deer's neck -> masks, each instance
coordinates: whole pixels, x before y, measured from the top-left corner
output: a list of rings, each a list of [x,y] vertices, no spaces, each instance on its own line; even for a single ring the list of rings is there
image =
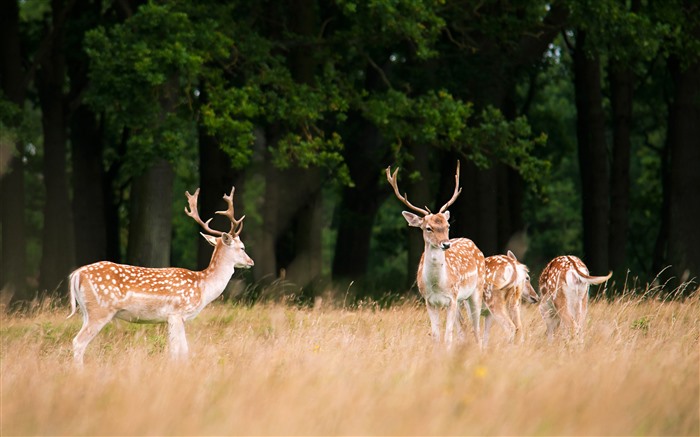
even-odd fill
[[[234,264],[233,260],[228,260],[226,256],[226,251],[222,249],[217,245],[214,250],[208,267],[202,271],[203,282],[202,287],[202,293],[203,303],[206,305],[221,295],[231,278],[234,272]]]
[[[445,251],[439,248],[435,248],[426,243],[424,251],[423,268],[423,278],[427,286],[434,290],[441,288],[447,273]]]

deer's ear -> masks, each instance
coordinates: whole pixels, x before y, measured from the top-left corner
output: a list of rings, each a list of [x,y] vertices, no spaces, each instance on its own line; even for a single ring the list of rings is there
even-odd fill
[[[216,246],[216,237],[202,233],[201,231],[200,233],[210,245],[215,246]]]
[[[224,244],[230,247],[233,241],[233,237],[229,234],[227,233],[223,233],[223,234],[221,237]]]
[[[512,259],[517,261],[517,259],[514,253],[510,250],[507,251],[507,256]]]
[[[415,227],[421,227],[423,220],[423,218],[415,214],[411,213],[407,211],[403,211],[402,214],[410,226]]]
[[[443,214],[446,220],[449,221],[450,216],[450,212],[449,211],[445,211],[444,213],[443,211]]]

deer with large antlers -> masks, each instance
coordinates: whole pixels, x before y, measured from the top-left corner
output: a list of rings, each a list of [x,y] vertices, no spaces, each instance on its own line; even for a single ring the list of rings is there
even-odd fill
[[[455,190],[450,200],[441,207],[437,213],[433,213],[427,208],[418,208],[409,202],[406,195],[401,195],[396,180],[398,167],[392,175],[390,166],[386,170],[386,176],[398,199],[402,201],[406,206],[420,215],[403,210],[402,214],[410,226],[419,228],[423,231],[424,249],[417,271],[417,283],[420,292],[425,301],[431,324],[432,335],[435,341],[440,341],[440,307],[447,307],[447,314],[444,340],[448,345],[452,343],[454,323],[460,323],[459,329],[461,333],[461,319],[460,304],[463,303],[470,316],[477,344],[481,349],[481,339],[479,326],[484,288],[485,263],[483,254],[472,241],[466,238],[449,238],[449,222],[450,214],[447,208],[454,203],[461,192],[459,185],[459,175],[460,167],[458,162],[455,177]]]
[[[73,341],[74,362],[78,365],[82,365],[85,350],[89,343],[109,321],[116,317],[130,322],[149,323],[168,323],[169,353],[174,358],[186,356],[189,350],[185,334],[184,323],[198,315],[205,306],[221,295],[236,268],[251,268],[255,262],[245,253],[245,248],[239,236],[242,230],[244,216],[239,219],[234,218],[233,196],[234,188],[224,197],[229,209],[215,212],[231,220],[231,229],[227,232],[210,229],[209,223],[201,220],[197,210],[198,188],[193,195],[186,191],[189,207],[184,212],[196,221],[208,234],[200,234],[215,248],[209,265],[204,271],[192,271],[180,268],[149,268],[118,264],[104,261],[84,266],[70,274],[70,285],[71,317],[77,312],[76,303],[80,307],[83,317],[83,325]]]
[[[558,256],[550,261],[540,275],[539,284],[541,298],[539,308],[547,329],[546,329],[548,340],[552,341],[555,332],[562,321],[577,340],[581,340],[587,313],[589,285],[602,284],[612,277],[612,271],[606,276],[591,276],[585,264],[577,256]]]

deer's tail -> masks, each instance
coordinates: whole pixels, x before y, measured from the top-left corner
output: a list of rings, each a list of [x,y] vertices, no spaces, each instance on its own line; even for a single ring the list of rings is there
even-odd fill
[[[577,274],[581,277],[583,281],[593,285],[600,284],[605,282],[611,278],[613,272],[611,271],[605,276],[592,276],[580,270],[578,265],[575,261],[570,259],[573,266]]]
[[[80,270],[77,270],[70,274],[69,278],[70,298],[69,296],[71,307],[71,312],[67,318],[72,317],[76,313],[77,309],[77,300],[76,296],[77,290],[80,285]]]

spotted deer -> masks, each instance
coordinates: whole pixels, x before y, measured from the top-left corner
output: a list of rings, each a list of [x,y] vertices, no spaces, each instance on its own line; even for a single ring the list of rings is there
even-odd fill
[[[215,248],[208,267],[202,271],[193,271],[181,268],[149,268],[118,264],[105,261],[84,266],[72,272],[69,278],[70,284],[71,318],[76,312],[76,304],[80,307],[83,317],[83,325],[73,341],[73,353],[75,364],[82,366],[85,349],[91,341],[107,323],[116,317],[130,322],[149,323],[168,322],[169,354],[174,358],[186,356],[188,352],[184,323],[198,315],[205,306],[221,295],[236,268],[251,268],[255,263],[246,253],[244,245],[239,236],[242,230],[244,216],[237,220],[234,216],[233,198],[234,188],[224,197],[229,209],[215,212],[231,220],[231,228],[227,233],[209,228],[210,218],[206,223],[200,219],[197,209],[199,189],[192,195],[186,191],[189,207],[184,212],[196,221],[208,234],[200,233]]]
[[[540,275],[539,284],[541,299],[539,309],[545,323],[548,340],[552,342],[554,334],[562,320],[574,337],[580,340],[582,336],[587,312],[589,285],[605,283],[612,275],[612,271],[606,276],[591,276],[585,264],[577,256],[558,256],[550,261]]]
[[[487,257],[485,261],[486,269],[484,303],[486,304],[484,334],[483,343],[485,348],[488,344],[489,332],[494,319],[505,331],[511,343],[518,337],[521,342],[525,341],[520,313],[521,299],[533,304],[539,302],[539,297],[533,288],[530,282],[529,270],[525,264],[519,262],[514,254],[509,250],[506,255],[498,255]]]
[[[449,238],[449,222],[450,214],[447,208],[454,203],[461,192],[459,185],[459,161],[455,176],[455,190],[450,200],[441,207],[437,213],[432,213],[428,208],[422,209],[411,204],[405,194],[401,196],[396,179],[398,167],[392,175],[390,166],[386,170],[386,176],[398,199],[402,201],[406,206],[420,215],[403,210],[402,214],[410,226],[420,228],[423,234],[424,248],[417,271],[417,283],[420,292],[425,301],[431,324],[432,335],[435,341],[440,341],[440,307],[447,307],[447,314],[444,340],[447,345],[452,344],[454,323],[459,321],[461,330],[461,318],[460,303],[464,305],[470,316],[477,345],[481,349],[481,340],[479,323],[484,287],[485,264],[483,254],[472,241],[466,238]]]

